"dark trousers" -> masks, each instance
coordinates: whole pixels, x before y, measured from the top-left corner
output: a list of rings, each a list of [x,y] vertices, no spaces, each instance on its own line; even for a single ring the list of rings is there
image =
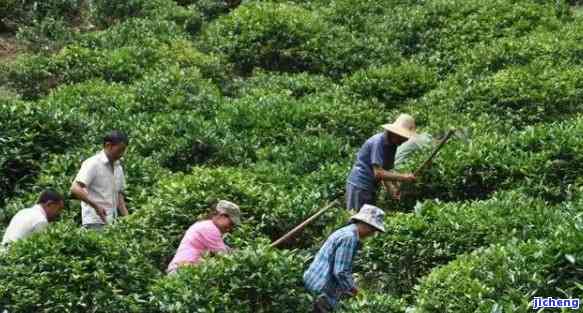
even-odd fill
[[[364,204],[376,205],[376,194],[377,193],[362,189],[351,184],[347,182],[346,187],[346,207],[348,211],[358,212]]]

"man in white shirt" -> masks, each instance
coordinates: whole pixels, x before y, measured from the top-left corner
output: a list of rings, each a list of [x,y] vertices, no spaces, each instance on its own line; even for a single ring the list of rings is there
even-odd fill
[[[46,228],[49,223],[57,219],[64,207],[64,199],[59,193],[52,190],[45,190],[40,196],[36,205],[31,208],[20,210],[11,220],[2,240],[2,247],[13,242],[27,237]]]
[[[81,201],[82,215],[82,223],[85,228],[90,229],[101,230],[107,224],[111,224],[119,214],[125,217],[128,213],[123,193],[125,186],[125,178],[122,166],[120,160],[124,154],[129,142],[127,135],[119,131],[113,131],[105,136],[103,142],[103,150],[83,162],[80,170],[72,184],[71,189],[71,194]]]

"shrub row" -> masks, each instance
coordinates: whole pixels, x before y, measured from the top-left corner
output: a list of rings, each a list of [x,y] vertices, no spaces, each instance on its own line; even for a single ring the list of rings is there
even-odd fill
[[[535,61],[525,65],[507,66],[494,72],[486,72],[477,77],[469,71],[453,76],[418,102],[412,105],[428,109],[423,115],[428,119],[434,119],[440,115],[463,115],[469,120],[475,120],[481,116],[491,119],[487,125],[494,127],[493,131],[499,131],[503,132],[508,129],[521,129],[527,126],[556,121],[571,117],[583,110],[577,99],[583,91],[580,76],[581,67],[570,65],[555,65],[551,63],[541,63]]]
[[[104,235],[79,229],[76,225],[64,223],[50,227],[48,231],[35,235],[29,240],[23,240],[15,243],[0,261],[0,307],[11,312],[88,312],[143,312],[147,289],[150,283],[160,275],[143,256],[129,246],[123,246],[115,239]]]
[[[375,287],[398,294],[407,294],[420,278],[427,274],[435,267],[453,260],[456,256],[493,243],[503,243],[514,238],[521,240],[547,237],[555,225],[563,221],[563,217],[557,209],[540,200],[536,200],[514,192],[498,193],[490,200],[459,203],[441,203],[436,200],[417,205],[417,214],[409,213],[398,213],[387,221],[387,232],[375,238],[365,246],[361,267],[369,275],[378,275],[377,271],[383,273]]]
[[[395,66],[387,66],[358,71],[345,80],[344,84],[351,93],[365,99],[372,98],[382,102],[389,110],[406,102],[407,100],[421,97],[425,92],[434,88],[436,84],[436,77],[434,71],[421,65],[414,63],[405,63]]]
[[[372,313],[376,312],[399,313],[406,313],[405,303],[402,299],[398,299],[388,295],[380,293],[363,293],[363,291],[359,291],[360,293],[356,299],[351,299],[340,303],[340,307],[338,311],[343,313],[354,312]]]
[[[307,71],[313,73],[322,73],[336,77],[373,64],[379,64],[374,48],[370,47],[373,42],[361,42],[349,31],[341,25],[332,24],[323,19],[318,12],[287,3],[256,3],[252,2],[241,6],[230,14],[219,18],[212,23],[203,32],[200,43],[206,50],[224,54],[230,62],[236,64],[239,72],[247,75],[257,68],[275,71],[292,72]],[[384,60],[400,61],[399,52],[386,48],[381,55]]]
[[[78,134],[83,127],[82,123],[71,117],[57,112],[44,111],[34,104],[3,98],[0,102],[0,120],[3,130],[0,140],[2,144],[0,148],[0,206],[4,203],[6,198],[25,189],[33,182],[39,170],[41,162],[51,154],[61,154],[66,151],[68,145],[76,145],[79,141]]]
[[[477,43],[491,42],[493,39],[505,37],[518,39],[534,31],[545,29],[556,30],[559,26],[562,20],[568,18],[568,8],[563,2],[545,3],[530,0],[518,1],[478,1],[472,2],[444,0],[430,2],[417,7],[417,13],[413,9],[408,15],[413,17],[411,23],[419,25],[410,28],[424,30],[418,40],[417,51],[421,57],[430,63],[437,65],[441,72],[446,72],[456,67],[459,63],[460,55]]]
[[[580,161],[578,156],[583,146],[577,135],[583,126],[581,118],[574,117],[565,121],[524,128],[524,130],[512,132],[512,136],[490,129],[476,129],[476,135],[470,135],[470,141],[454,140],[445,146],[431,168],[424,173],[416,185],[403,187],[415,189],[415,194],[424,198],[438,198],[444,200],[455,200],[487,198],[493,191],[502,190],[523,189],[529,194],[553,202],[569,200],[571,187],[580,185],[580,173],[577,165]],[[417,154],[403,169],[410,170],[424,158],[427,154]],[[479,132],[489,133],[483,137]]]
[[[194,66],[198,67],[205,78],[209,78],[222,86],[229,77],[228,66],[218,58],[211,55],[204,54],[193,48],[191,44],[184,40],[179,40],[180,36],[173,34],[173,24],[161,23],[147,23],[136,21],[122,24],[117,28],[92,36],[87,36],[78,43],[69,45],[53,56],[33,55],[22,55],[8,65],[1,80],[6,82],[7,86],[15,90],[26,99],[37,99],[44,96],[52,89],[60,85],[77,83],[90,80],[101,79],[111,82],[118,82],[129,83],[142,78],[147,72],[163,69],[173,65],[187,67]],[[151,26],[165,29],[169,34],[156,36],[148,36],[149,32],[142,36],[137,36],[133,34]]]
[[[498,244],[461,257],[444,267],[435,270],[421,282],[417,290],[416,312],[446,311],[451,312],[482,312],[501,311],[526,312],[532,310],[532,301],[533,297],[577,298],[581,293],[580,281],[583,277],[580,271],[583,249],[582,244],[580,214],[571,216],[568,222],[557,225],[553,234],[545,241],[512,242],[505,244]],[[452,300],[442,301],[446,298]]]
[[[143,250],[154,263],[161,268],[166,267],[186,229],[199,218],[203,217],[218,199],[227,199],[241,205],[246,225],[239,233],[232,235],[230,240],[237,242],[248,242],[253,238],[267,238],[275,240],[298,224],[326,203],[338,196],[338,185],[316,185],[316,182],[324,180],[326,176],[335,175],[327,170],[336,168],[331,166],[320,172],[315,172],[305,178],[290,175],[279,178],[288,180],[288,187],[278,186],[269,181],[272,171],[264,174],[233,168],[209,168],[195,167],[188,175],[176,174],[160,180],[158,184],[150,188],[150,194],[145,198],[140,198],[138,210],[122,225],[118,226],[121,232],[127,234],[128,240],[138,240]],[[321,234],[324,226],[336,220],[337,211],[325,215],[288,245],[310,246]]]
[[[108,27],[132,18],[140,18],[166,20],[174,21],[181,25],[186,25],[188,28],[193,26],[192,30],[196,32],[200,28],[201,20],[200,13],[193,7],[186,8],[179,6],[173,0],[157,0],[153,1],[139,0],[134,0],[121,2],[110,0],[100,0],[92,2],[91,11],[92,19],[98,26],[103,28]]]
[[[175,275],[159,280],[151,289],[150,303],[152,312],[191,312],[195,310],[207,312],[289,312],[308,311],[310,307],[309,298],[303,286],[302,277],[305,259],[292,252],[284,251],[276,251],[265,245],[260,245],[234,251],[231,255],[205,260],[204,264],[196,267],[182,269]]]
[[[47,2],[42,2],[27,0],[1,0],[0,5],[3,9],[0,13],[0,19],[2,23],[8,30],[15,31],[21,26],[31,25],[46,18],[60,17],[69,22],[73,22],[79,16],[82,9],[82,1],[78,0],[59,0]]]

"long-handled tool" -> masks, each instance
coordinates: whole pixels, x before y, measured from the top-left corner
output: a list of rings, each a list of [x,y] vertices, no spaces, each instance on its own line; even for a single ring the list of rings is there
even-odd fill
[[[280,238],[271,244],[271,247],[275,247],[282,243],[286,241],[305,228],[305,227],[316,219],[326,211],[332,207],[333,205],[337,204],[337,200],[332,200],[334,201],[329,202],[325,207],[300,224]]]
[[[418,177],[421,173],[431,162],[437,155],[440,150],[455,133],[457,131],[454,129],[449,129],[445,136],[431,154],[413,173],[415,177]],[[382,183],[387,193],[391,193],[391,190],[386,181],[382,181]]]
[[[447,142],[450,138],[455,132],[455,129],[450,129],[446,134],[445,136],[434,150],[431,155],[427,158],[425,162],[415,170],[413,174],[417,177],[431,162],[436,156],[440,150]]]

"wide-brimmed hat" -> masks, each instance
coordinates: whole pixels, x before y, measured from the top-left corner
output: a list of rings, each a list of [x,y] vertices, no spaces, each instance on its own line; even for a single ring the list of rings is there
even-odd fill
[[[384,217],[385,213],[379,208],[372,205],[366,204],[362,206],[359,212],[351,217],[351,220],[355,220],[358,221],[363,222],[377,229],[378,231],[385,232],[384,223]]]
[[[235,225],[239,225],[241,224],[240,215],[241,217],[241,212],[239,206],[229,201],[223,200],[221,200],[217,203],[216,210],[218,213],[227,215],[232,221]]]
[[[407,139],[409,139],[416,136],[416,126],[414,118],[408,114],[400,114],[396,120],[391,124],[385,124],[381,126],[388,131],[398,135]]]

